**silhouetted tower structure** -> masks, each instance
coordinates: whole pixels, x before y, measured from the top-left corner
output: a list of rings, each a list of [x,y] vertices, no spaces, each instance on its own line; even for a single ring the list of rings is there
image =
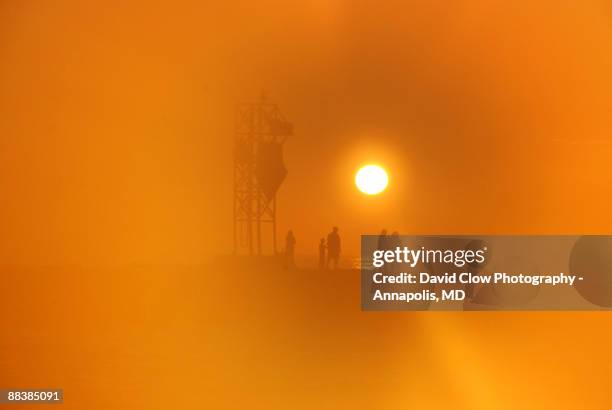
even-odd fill
[[[282,150],[285,139],[293,133],[293,126],[285,119],[276,105],[266,101],[265,95],[262,95],[261,101],[254,103],[241,103],[236,106],[234,166],[234,202],[233,206],[234,228],[234,253],[239,253],[245,249],[250,254],[262,255],[262,224],[271,224],[272,249],[276,254],[276,193],[287,173],[283,160]]]

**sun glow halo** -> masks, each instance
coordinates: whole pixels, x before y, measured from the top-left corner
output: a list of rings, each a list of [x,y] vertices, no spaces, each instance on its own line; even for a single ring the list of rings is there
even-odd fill
[[[355,184],[360,191],[368,195],[375,195],[384,191],[388,184],[388,176],[386,171],[381,167],[377,165],[366,165],[359,169],[355,176]]]

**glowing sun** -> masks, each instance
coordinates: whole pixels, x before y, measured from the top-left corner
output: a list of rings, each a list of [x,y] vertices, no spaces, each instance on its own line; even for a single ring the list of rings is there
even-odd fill
[[[375,195],[384,191],[388,184],[388,176],[385,170],[381,167],[377,165],[366,165],[359,169],[355,177],[355,184],[360,191],[368,195]]]

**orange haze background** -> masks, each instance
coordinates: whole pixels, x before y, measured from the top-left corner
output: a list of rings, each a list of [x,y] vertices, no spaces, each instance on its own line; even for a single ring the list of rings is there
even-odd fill
[[[296,127],[284,148],[289,174],[278,194],[280,235],[293,228],[299,254],[315,254],[318,239],[338,224],[347,256],[359,253],[359,235],[386,228],[409,234],[611,234],[612,138],[612,3],[605,1],[301,1],[213,2],[189,1],[2,1],[0,5],[0,239],[1,291],[0,387],[63,386],[68,409],[149,408],[495,408],[609,408],[611,321],[607,313],[368,313],[359,311],[358,276],[348,270],[326,277],[217,264],[212,258],[232,251],[232,152],[235,103],[257,99],[263,89]],[[360,165],[375,160],[390,172],[390,186],[382,196],[366,197],[355,189],[352,176]]]

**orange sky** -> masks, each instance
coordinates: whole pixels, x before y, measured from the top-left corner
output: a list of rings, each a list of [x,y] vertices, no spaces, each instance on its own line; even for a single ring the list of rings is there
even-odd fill
[[[285,145],[289,175],[279,193],[279,234],[292,227],[298,239],[298,253],[314,253],[317,241],[334,223],[340,226],[348,252],[357,252],[358,234],[376,232],[383,226],[406,233],[610,233],[612,222],[608,206],[612,155],[610,113],[612,106],[612,8],[605,2],[429,2],[306,1],[289,5],[280,1],[212,5],[201,2],[102,2],[59,1],[3,2],[0,6],[0,221],[0,260],[6,264],[198,263],[208,254],[231,251],[231,182],[234,103],[257,98],[262,88],[295,125],[296,134]],[[392,184],[383,196],[368,199],[357,192],[352,184],[355,167],[372,159],[388,166]],[[313,204],[305,210],[304,197]]]
[[[66,408],[90,409],[247,408],[337,408],[608,409],[611,335],[608,312],[366,312],[359,310],[359,278],[354,271],[325,272],[276,270],[266,263],[244,264],[228,259],[217,265],[136,267],[132,263],[198,264],[210,255],[232,251],[232,152],[235,103],[258,98],[263,89],[296,127],[284,150],[289,174],[279,193],[279,235],[295,230],[298,254],[314,253],[320,237],[338,224],[348,254],[357,253],[360,235],[386,228],[408,234],[611,233],[612,139],[612,6],[609,1],[291,1],[132,1],[30,0],[0,2],[0,270],[2,278],[0,301],[0,387],[59,386],[66,390]],[[390,172],[390,186],[382,197],[365,197],[352,186],[356,167],[371,160],[384,164]],[[14,264],[65,265],[51,268],[1,266]],[[129,266],[108,270],[106,264]]]

